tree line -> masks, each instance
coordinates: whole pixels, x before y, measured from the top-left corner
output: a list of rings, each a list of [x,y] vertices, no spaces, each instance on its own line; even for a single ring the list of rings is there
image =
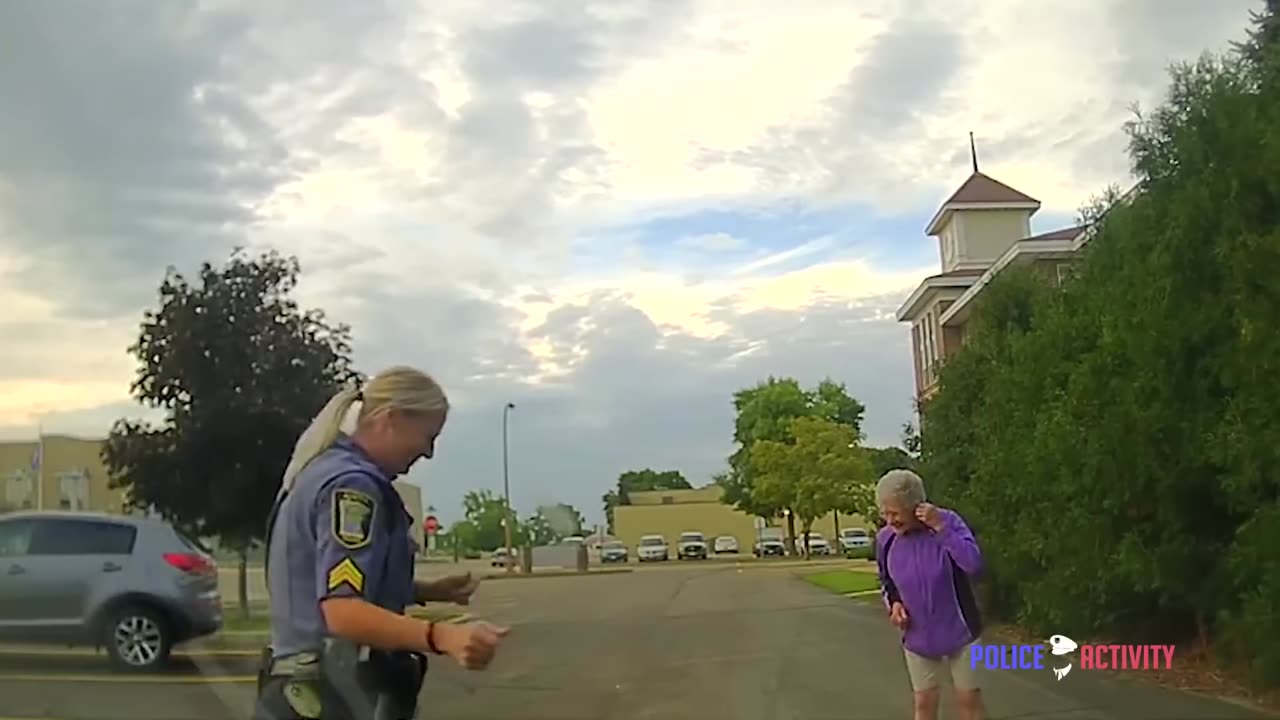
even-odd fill
[[[735,393],[734,453],[727,458],[728,468],[709,479],[721,488],[721,501],[747,514],[773,522],[784,519],[793,552],[796,539],[806,539],[815,521],[833,511],[858,515],[871,522],[880,521],[874,498],[874,483],[882,473],[897,467],[914,467],[915,459],[901,447],[865,447],[861,428],[865,407],[840,384],[829,378],[806,390],[797,379],[771,377]],[[693,489],[681,471],[644,469],[623,472],[614,487],[601,498],[611,532],[614,508],[630,504],[630,493],[643,491]]]
[[[1092,235],[1074,275],[1062,288],[1052,288],[1033,270],[1004,270],[979,296],[964,346],[941,369],[939,392],[922,409],[922,460],[934,493],[969,518],[984,545],[989,567],[984,599],[992,612],[1041,632],[1090,632],[1132,642],[1183,640],[1247,668],[1257,682],[1280,684],[1280,386],[1274,378],[1280,363],[1280,99],[1280,3],[1273,0],[1255,18],[1248,40],[1227,53],[1172,67],[1166,100],[1126,125],[1136,188],[1124,196],[1113,190],[1081,214]]]
[[[506,504],[503,498],[488,490],[466,492],[463,501],[463,518],[450,526],[447,533],[442,534],[440,540],[446,548],[455,548],[469,556],[505,547],[505,529],[504,525]],[[569,503],[538,506],[530,515],[522,520],[512,512],[512,547],[543,546],[557,542],[567,537],[583,535],[585,522],[581,514]]]

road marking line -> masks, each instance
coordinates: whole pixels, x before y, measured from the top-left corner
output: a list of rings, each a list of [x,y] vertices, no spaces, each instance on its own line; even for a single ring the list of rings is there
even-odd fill
[[[256,683],[257,676],[182,677],[157,675],[153,676],[143,675],[132,676],[126,675],[119,676],[82,674],[46,674],[0,673],[0,681],[61,682],[140,684],[233,684]]]
[[[0,657],[26,657],[39,656],[62,657],[83,657],[106,658],[105,653],[84,649],[36,648],[7,648],[0,648]],[[256,657],[260,655],[261,650],[225,649],[200,649],[173,653],[172,657],[176,659],[198,657]]]

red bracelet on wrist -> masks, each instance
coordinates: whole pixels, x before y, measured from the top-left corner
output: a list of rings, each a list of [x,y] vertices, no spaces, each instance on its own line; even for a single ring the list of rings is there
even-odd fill
[[[429,622],[426,636],[426,640],[429,651],[437,655],[443,655],[443,653],[436,644],[434,638],[435,622]]]

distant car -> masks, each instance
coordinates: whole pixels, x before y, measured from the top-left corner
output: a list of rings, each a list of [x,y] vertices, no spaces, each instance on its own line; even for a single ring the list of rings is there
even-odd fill
[[[735,554],[739,552],[739,546],[736,538],[732,536],[723,535],[715,538],[713,545],[713,552],[716,554]]]
[[[679,538],[677,551],[678,559],[706,559],[708,555],[708,550],[704,535],[701,532],[691,531],[682,532]]]
[[[761,558],[771,556],[782,557],[786,556],[787,552],[786,545],[781,537],[775,536],[763,536],[754,543],[753,550],[754,555]]]
[[[809,533],[807,540],[808,550],[810,555],[829,555],[833,553],[830,545],[826,539],[821,535],[816,533]]]
[[[627,563],[629,559],[629,552],[627,547],[624,543],[617,541],[610,541],[603,544],[600,551],[600,559],[602,563],[611,563],[618,562]]]
[[[511,563],[506,548],[499,548],[492,553],[491,558],[491,567],[505,567]]]
[[[0,610],[0,640],[45,644],[80,645],[105,648],[113,665],[130,671],[153,671],[166,663],[174,645],[213,634],[222,628],[223,616],[216,564],[208,551],[166,522],[154,518],[60,511],[21,511],[0,516]]]
[[[654,561],[664,561],[669,560],[669,551],[665,538],[660,535],[646,535],[641,538],[637,550],[637,557],[639,562]]]
[[[845,528],[840,530],[839,543],[843,552],[849,553],[870,547],[871,543],[870,535],[866,529],[862,528]]]

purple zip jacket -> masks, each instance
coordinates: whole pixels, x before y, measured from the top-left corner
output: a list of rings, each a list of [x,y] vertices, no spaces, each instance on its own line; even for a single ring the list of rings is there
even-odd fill
[[[895,537],[892,528],[886,526],[877,535],[877,553],[882,591],[887,609],[894,600],[903,603],[908,616],[908,626],[903,635],[903,645],[908,651],[925,657],[938,658],[953,655],[980,636],[982,625],[971,583],[984,567],[981,552],[972,533],[960,515],[953,511],[939,508],[942,519],[942,531],[923,528]]]

